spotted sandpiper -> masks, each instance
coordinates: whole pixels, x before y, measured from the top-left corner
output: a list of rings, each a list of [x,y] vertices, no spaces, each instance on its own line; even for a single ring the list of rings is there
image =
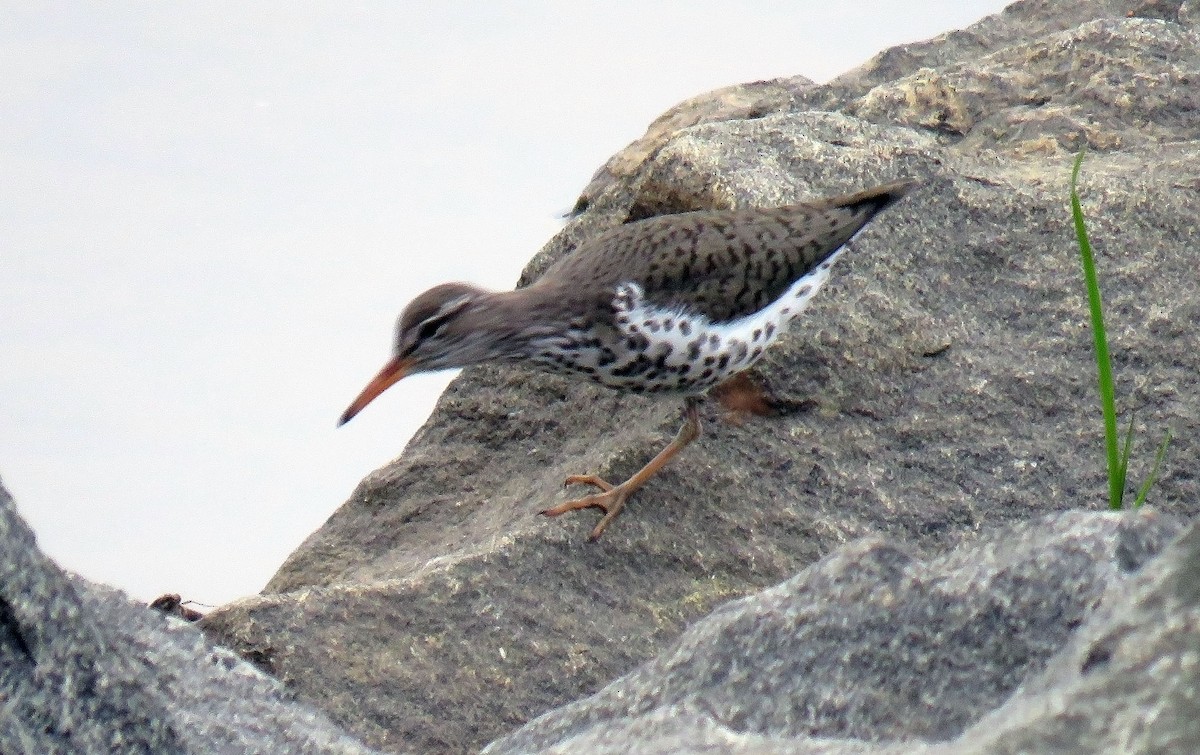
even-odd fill
[[[844,245],[880,211],[902,198],[914,184],[899,182],[836,198],[765,209],[691,212],[636,221],[601,233],[552,266],[532,284],[514,291],[492,292],[464,283],[443,283],[416,297],[403,311],[397,324],[393,357],[344,412],[342,425],[390,386],[409,374],[497,361],[525,363],[545,370],[584,376],[614,389],[639,393],[672,392],[685,395],[685,421],[673,440],[638,472],[617,486],[593,475],[570,476],[566,482],[593,485],[600,492],[541,511],[546,517],[596,507],[605,513],[588,538],[597,540],[623,507],[628,497],[700,434],[698,397],[754,364],[826,281]]]

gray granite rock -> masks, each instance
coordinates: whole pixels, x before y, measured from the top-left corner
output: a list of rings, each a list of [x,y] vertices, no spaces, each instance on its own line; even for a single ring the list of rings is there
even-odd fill
[[[771,752],[925,752],[924,743],[951,742],[950,752],[1043,752],[1066,731],[1079,735],[1071,752],[1150,752],[1153,748],[1122,748],[1133,716],[1170,705],[1146,699],[1156,691],[1200,692],[1200,672],[1182,665],[1200,646],[1200,605],[1175,596],[1177,584],[1190,584],[1200,563],[1200,536],[1195,531],[1168,556],[1131,579],[1180,527],[1176,521],[1152,514],[1134,515],[1073,512],[1049,516],[996,534],[928,562],[905,547],[870,538],[848,545],[783,584],[721,607],[651,661],[591,697],[548,714],[488,747],[486,753]],[[1087,736],[1079,722],[1061,721],[1055,736],[1048,695],[1058,695],[1080,709],[1074,713],[1106,736]],[[1176,713],[1168,727],[1200,745],[1195,725]],[[1107,683],[1122,691],[1092,708],[1087,703]],[[1153,676],[1146,661],[1156,659],[1171,669]]]
[[[534,513],[563,498],[562,479],[570,473],[593,472],[615,480],[633,472],[674,432],[680,419],[676,403],[627,396],[510,366],[464,370],[401,457],[372,475],[282,566],[263,595],[224,607],[204,620],[209,632],[256,662],[373,746],[434,752],[473,750],[543,713],[590,694],[655,657],[717,605],[784,581],[860,537],[876,544],[856,551],[868,566],[882,541],[897,554],[944,556],[1052,512],[1103,508],[1106,489],[1088,319],[1066,196],[1073,150],[1091,146],[1080,186],[1102,277],[1122,413],[1135,409],[1142,444],[1135,449],[1132,478],[1145,474],[1157,437],[1169,426],[1176,439],[1151,500],[1164,517],[1190,518],[1200,506],[1197,433],[1200,423],[1200,357],[1193,324],[1200,319],[1200,291],[1195,284],[1200,212],[1200,34],[1185,24],[1154,17],[1137,2],[1025,1],[960,32],[890,50],[826,86],[768,84],[750,106],[686,105],[590,186],[579,214],[529,264],[523,283],[601,229],[636,218],[698,207],[767,205],[847,191],[900,177],[919,178],[923,186],[860,235],[803,322],[758,368],[758,376],[797,411],[740,425],[721,423],[716,409],[704,409],[705,435],[643,489],[598,544],[584,542],[595,518],[585,514],[547,522]],[[1067,637],[1047,634],[1038,653],[1013,654],[1005,684],[1034,672]],[[927,725],[913,736],[952,737],[986,706],[973,703],[969,711]],[[823,734],[855,748],[848,730]],[[850,693],[829,687],[829,705]],[[683,711],[701,722],[707,711]]]
[[[336,728],[312,706],[296,702],[282,686],[227,650],[213,647],[195,627],[134,603],[116,591],[66,574],[38,549],[34,535],[21,518],[9,493],[0,485],[0,752],[6,755],[62,753],[200,753],[227,752],[364,753],[373,752]]]
[[[1196,0],[1185,0],[1180,6],[1177,13],[1177,19],[1180,24],[1189,28],[1195,28],[1200,22],[1200,7],[1198,7]]]
[[[576,202],[573,214],[578,214],[589,208],[596,197],[636,174],[651,156],[681,130],[702,123],[752,119],[789,110],[800,91],[816,86],[810,79],[802,76],[728,86],[690,98],[669,109],[651,123],[644,135],[610,158],[595,174]],[[679,207],[676,211],[708,208],[712,206]]]
[[[979,752],[1012,755],[1035,752],[1094,753],[1200,753],[1200,526],[1195,523],[1161,556],[1148,563],[1134,579],[1109,591],[1090,620],[1040,674],[1029,679],[1002,707],[974,724],[958,740],[930,749],[931,753]]]

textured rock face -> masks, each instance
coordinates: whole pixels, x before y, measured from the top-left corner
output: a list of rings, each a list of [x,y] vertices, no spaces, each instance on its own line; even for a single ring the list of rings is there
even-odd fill
[[[1200,630],[1200,605],[1176,588],[1191,579],[1200,563],[1200,531],[1194,531],[1167,556],[1130,583],[1125,577],[1158,551],[1179,525],[1157,516],[1126,516],[1076,512],[1046,517],[924,563],[902,547],[871,538],[849,545],[783,584],[719,608],[650,662],[590,698],[546,715],[488,748],[488,754],[543,752],[924,752],[926,742],[950,742],[949,752],[1002,751],[1046,752],[1054,741],[1075,742],[1077,752],[1155,751],[1154,747],[1125,748],[1123,742],[1157,743],[1158,751],[1195,752],[1200,743],[1200,729],[1186,735],[1191,747],[1162,749],[1166,729],[1176,734],[1196,708],[1170,711],[1171,702],[1145,699],[1151,690],[1198,691],[1200,677],[1186,665],[1194,661]],[[1048,715],[1060,704],[1087,722],[1109,719],[1112,730],[1090,732],[1078,722]],[[1137,715],[1166,710],[1166,717],[1135,735]],[[1107,610],[1079,632],[1077,628],[1098,604]],[[985,725],[966,728],[999,706]],[[1004,704],[1022,681],[1026,688]],[[1151,671],[1147,658],[1166,668]]]
[[[758,376],[805,410],[731,426],[706,409],[706,435],[640,492],[599,544],[585,543],[592,516],[543,521],[534,513],[561,499],[564,476],[589,471],[617,480],[634,471],[676,430],[679,407],[505,366],[469,369],[448,389],[430,420],[398,460],[378,471],[284,564],[262,596],[225,607],[205,620],[208,631],[255,660],[375,747],[439,752],[472,750],[559,706],[592,693],[676,644],[685,628],[722,603],[779,583],[833,553],[785,587],[813,602],[809,579],[827,589],[826,622],[885,621],[887,589],[899,614],[936,606],[931,574],[971,586],[953,594],[961,611],[1023,599],[970,626],[974,642],[905,657],[918,680],[904,690],[938,714],[879,720],[875,698],[857,697],[850,666],[826,663],[822,697],[795,698],[784,684],[761,708],[691,708],[637,686],[646,710],[600,707],[609,731],[709,731],[759,745],[783,752],[865,752],[910,738],[948,744],[974,730],[987,751],[1016,751],[1022,742],[1069,743],[1070,724],[1037,709],[1038,699],[1087,714],[1083,691],[1107,678],[1114,706],[1133,677],[1059,676],[1090,607],[1042,579],[1042,598],[967,569],[982,547],[998,553],[1011,538],[1028,544],[1019,574],[1070,574],[1106,607],[1128,588],[1128,572],[1113,567],[1119,524],[1106,516],[1041,520],[1051,512],[1101,508],[1105,491],[1089,329],[1066,195],[1072,152],[1090,146],[1080,188],[1098,256],[1122,409],[1134,409],[1143,439],[1173,429],[1168,465],[1151,498],[1163,520],[1188,518],[1200,505],[1196,467],[1200,422],[1197,257],[1200,241],[1200,40],[1191,3],[1021,2],[968,29],[886,52],[827,86],[787,79],[718,93],[677,111],[597,174],[567,227],[529,264],[525,282],[599,229],[641,217],[702,207],[773,205],[913,176],[924,185],[861,234],[800,326],[761,365]],[[511,740],[567,748],[574,735],[599,748],[606,733],[578,725],[579,708],[567,708]],[[936,666],[989,664],[987,695],[922,684],[919,657]],[[1033,695],[1027,683],[1007,707],[1029,724],[990,732],[980,718],[1033,678],[1077,685]],[[1045,556],[1034,549],[1037,531],[1007,528],[1025,521],[1043,521]],[[1141,479],[1152,442],[1143,440],[1130,477]],[[664,655],[651,664],[659,688],[671,685]],[[827,661],[854,652],[848,644],[819,644]],[[1143,616],[1133,598],[1109,627]],[[1186,636],[1190,618],[1158,616]],[[875,581],[833,580],[860,568]],[[1021,620],[1036,626],[1006,645]],[[1057,621],[1036,611],[1062,605]]]
[[[228,752],[367,753],[371,751],[337,729],[320,713],[291,699],[279,684],[227,651],[212,647],[195,627],[171,620],[110,590],[67,575],[38,550],[33,533],[19,516],[8,492],[0,485],[0,753],[147,753]]]

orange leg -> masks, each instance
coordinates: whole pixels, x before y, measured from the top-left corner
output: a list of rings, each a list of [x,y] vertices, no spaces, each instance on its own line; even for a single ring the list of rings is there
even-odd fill
[[[598,508],[606,513],[589,535],[589,540],[594,541],[600,537],[610,523],[620,512],[629,496],[641,487],[676,455],[701,434],[698,406],[698,399],[689,396],[685,411],[685,422],[671,442],[640,470],[623,483],[615,486],[594,475],[574,475],[567,478],[565,484],[589,484],[599,488],[602,492],[578,499],[569,501],[539,512],[546,516],[553,517],[572,511],[589,508]]]

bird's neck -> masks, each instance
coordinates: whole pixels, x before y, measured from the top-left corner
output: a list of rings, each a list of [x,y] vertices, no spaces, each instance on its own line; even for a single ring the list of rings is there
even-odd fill
[[[479,361],[517,361],[527,359],[540,351],[539,342],[563,330],[561,319],[554,314],[562,309],[554,305],[555,294],[541,287],[531,286],[517,290],[488,292],[464,318],[463,325],[478,336],[478,343],[486,352]]]

